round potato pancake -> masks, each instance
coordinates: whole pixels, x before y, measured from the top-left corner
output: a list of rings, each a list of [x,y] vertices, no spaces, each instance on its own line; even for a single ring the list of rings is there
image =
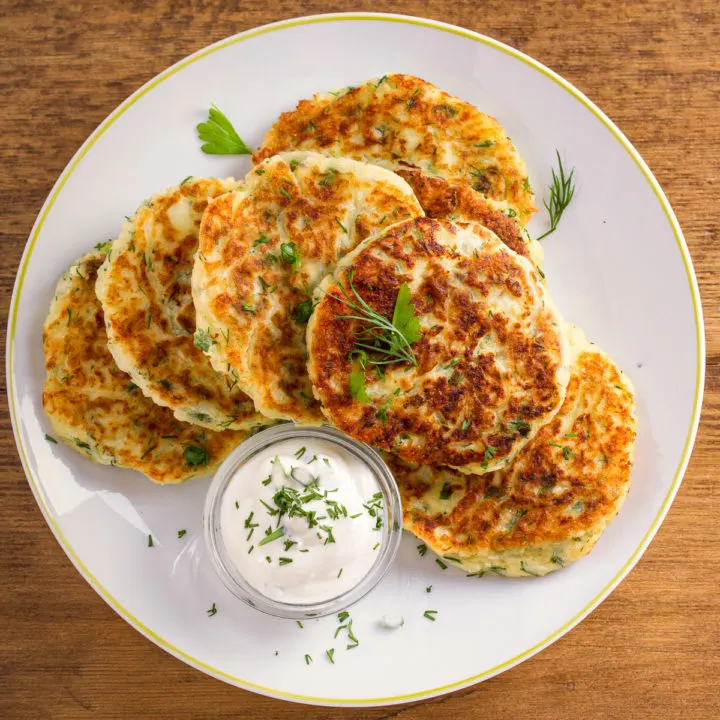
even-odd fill
[[[483,197],[468,185],[452,184],[441,178],[426,175],[416,168],[400,168],[395,171],[409,183],[427,217],[453,220],[457,222],[476,222],[490,229],[510,248],[517,253],[532,260],[537,267],[541,269],[544,253],[541,244],[530,236],[527,230],[513,217],[502,211],[491,208]]]
[[[202,223],[199,248],[192,277],[192,291],[197,314],[198,333],[202,333],[213,365],[218,371],[226,371],[253,400],[257,409],[266,416],[317,424],[325,419],[314,397],[306,369],[306,324],[313,309],[312,292],[339,259],[369,235],[399,221],[423,213],[409,186],[401,178],[385,169],[350,160],[326,157],[315,153],[300,152],[280,155],[265,161],[249,172],[241,190],[211,200]]]
[[[158,404],[170,408],[178,419],[213,429],[251,429],[267,421],[256,411],[252,400],[243,393],[233,379],[216,371],[203,353],[207,340],[200,334],[195,337],[195,310],[192,300],[190,282],[201,219],[209,199],[235,189],[238,184],[233,180],[201,179],[189,178],[181,184],[156,194],[125,222],[118,240],[114,243],[98,273],[96,292],[102,304],[111,353],[118,367],[129,374],[142,393]]]
[[[43,403],[56,435],[76,451],[98,463],[137,470],[155,482],[163,484],[181,482],[191,478],[209,474],[248,434],[240,431],[215,432],[177,420],[169,409],[157,405],[143,395],[128,375],[117,367],[109,350],[102,309],[94,290],[98,268],[102,265],[111,243],[104,243],[72,265],[60,278],[43,330],[43,342],[47,377],[44,388]]]
[[[332,277],[325,279],[317,294],[319,303],[308,325],[309,372],[313,388],[327,418],[348,435],[416,463],[455,466],[466,472],[488,472],[504,466],[561,407],[568,379],[568,351],[564,325],[533,263],[508,249],[491,231],[481,225],[459,225],[446,220],[419,218],[394,225],[386,233],[371,239],[341,261]],[[413,341],[406,346],[399,342],[397,327],[409,329]]]
[[[588,342],[577,329],[571,333],[574,358],[565,400],[559,412],[523,449],[509,468],[490,474],[466,475],[448,468],[412,465],[386,453],[385,457],[400,487],[404,511],[404,525],[449,564],[474,574],[492,573],[508,577],[539,576],[555,571],[586,555],[618,512],[629,490],[636,432],[635,405],[632,384],[607,355]]]
[[[334,92],[316,94],[313,99],[302,100],[293,111],[283,113],[266,135],[262,145],[252,157],[256,163],[282,151],[293,150],[309,150],[366,161],[395,170],[408,166],[421,170],[424,175],[443,179],[449,183],[469,186],[483,195],[495,210],[503,210],[525,224],[536,210],[533,192],[529,184],[525,165],[502,126],[493,118],[481,112],[471,104],[452,96],[426,81],[405,74],[389,74],[379,78]]]

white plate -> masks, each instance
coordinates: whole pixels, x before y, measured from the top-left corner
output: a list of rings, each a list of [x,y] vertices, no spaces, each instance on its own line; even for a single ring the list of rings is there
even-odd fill
[[[86,579],[121,616],[164,649],[205,672],[248,689],[293,700],[326,704],[387,704],[441,694],[492,676],[527,658],[571,629],[607,596],[639,558],[659,526],[679,486],[694,440],[701,401],[704,370],[704,340],[699,296],[688,251],[671,208],[652,174],[624,136],[589,100],[556,74],[519,52],[490,39],[456,27],[410,17],[349,14],[290,20],[247,32],[206,48],[168,69],[129,98],[101,124],[65,169],[40,213],[23,256],[14,292],[8,338],[9,398],[16,440],[33,492],[58,541]],[[412,536],[405,537],[396,567],[373,593],[352,610],[359,648],[347,652],[342,638],[334,639],[335,617],[307,623],[303,631],[292,622],[263,616],[235,601],[211,575],[200,531],[206,479],[178,487],[158,488],[132,472],[95,466],[67,448],[44,441],[49,424],[40,405],[44,373],[40,329],[60,272],[99,241],[117,235],[122,221],[152,192],[192,175],[243,176],[249,167],[247,158],[204,156],[193,130],[213,101],[231,118],[248,144],[256,147],[278,114],[314,92],[359,82],[390,71],[419,75],[499,118],[528,163],[531,184],[543,195],[557,148],[577,172],[577,193],[557,232],[544,241],[547,279],[560,309],[625,368],[638,389],[639,431],[632,490],[621,512],[588,558],[547,578],[516,581],[497,578],[469,579],[456,569],[440,570],[430,554],[419,558]],[[404,628],[383,630],[378,623],[386,612],[405,616]],[[530,228],[535,235],[545,229],[546,214],[541,211]],[[436,623],[422,617],[425,609],[438,610]],[[334,666],[323,655],[330,647],[336,648]],[[212,618],[205,614],[214,601],[219,612]],[[146,547],[151,532],[156,547]]]

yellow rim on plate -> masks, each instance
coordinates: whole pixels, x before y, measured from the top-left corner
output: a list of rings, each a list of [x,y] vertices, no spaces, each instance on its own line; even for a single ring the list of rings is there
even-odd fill
[[[613,122],[583,94],[560,76],[537,61],[513,48],[483,35],[452,25],[408,16],[367,13],[338,13],[286,20],[247,31],[214,44],[188,57],[164,71],[138,90],[110,114],[81,147],[61,175],[47,199],[33,228],[20,265],[12,298],[7,344],[7,370],[9,403],[13,429],[24,469],[36,499],[47,522],[61,546],[78,570],[105,601],[122,617],[144,635],[173,655],[208,674],[241,687],[272,696],[301,702],[331,705],[379,705],[421,699],[471,685],[508,669],[541,650],[576,625],[604,599],[636,563],[659,527],[678,489],[688,462],[698,426],[703,390],[704,368],[704,337],[702,313],[698,288],[687,246],[676,218],[665,195],[643,159]],[[202,58],[231,45],[265,34],[299,26],[340,21],[378,21],[421,26],[449,33],[487,45],[517,59],[543,74],[575,97],[602,122],[625,149],[643,174],[661,205],[674,234],[684,265],[692,299],[696,326],[697,358],[697,376],[692,416],[683,451],[671,486],[651,526],[628,560],[608,584],[578,613],[543,640],[504,662],[479,674],[443,686],[408,694],[376,698],[353,698],[343,699],[298,695],[255,684],[229,674],[193,658],[152,631],[129,612],[102,586],[78,557],[46,505],[40,485],[32,474],[19,428],[15,402],[14,369],[14,345],[18,308],[28,264],[38,237],[49,212],[69,178],[94,144],[119,117],[148,92],[180,70]]]

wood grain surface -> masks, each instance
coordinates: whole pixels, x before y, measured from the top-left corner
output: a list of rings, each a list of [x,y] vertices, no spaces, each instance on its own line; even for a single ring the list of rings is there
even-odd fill
[[[701,286],[707,333],[707,377],[703,421],[687,475],[670,513],[644,558],[610,598],[574,631],[529,661],[481,685],[424,703],[361,710],[312,708],[257,696],[204,676],[157,648],[115,615],[73,568],[47,528],[26,482],[13,441],[6,401],[0,410],[0,718],[14,718],[340,718],[548,718],[720,718],[720,506],[720,142],[720,13],[716,0],[685,2],[528,2],[524,0],[365,2],[245,1],[215,0],[101,3],[88,0],[0,0],[0,36],[0,195],[2,206],[0,277],[3,331],[17,266],[33,221],[56,178],[81,143],[117,104],[148,79],[191,52],[233,33],[291,16],[343,10],[392,11],[435,18],[482,32],[522,50],[559,72],[603,108],[637,147],[667,193],[685,233]]]

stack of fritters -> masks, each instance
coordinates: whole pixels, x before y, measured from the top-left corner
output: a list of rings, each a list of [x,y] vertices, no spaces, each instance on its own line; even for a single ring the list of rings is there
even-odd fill
[[[330,424],[382,451],[401,488],[405,526],[439,554],[471,574],[542,575],[585,555],[620,508],[629,486],[635,433],[634,399],[631,384],[608,357],[564,323],[551,298],[541,269],[542,251],[523,227],[536,209],[524,163],[499,123],[470,105],[411,75],[388,75],[356,87],[313,97],[279,118],[252,159],[256,164],[243,181],[191,180],[155,196],[128,221],[98,271],[97,299],[91,290],[105,247],[85,258],[63,278],[44,333],[47,364],[46,407],[58,434],[95,460],[139,469],[158,482],[179,481],[220,461],[249,431],[279,420]]]

